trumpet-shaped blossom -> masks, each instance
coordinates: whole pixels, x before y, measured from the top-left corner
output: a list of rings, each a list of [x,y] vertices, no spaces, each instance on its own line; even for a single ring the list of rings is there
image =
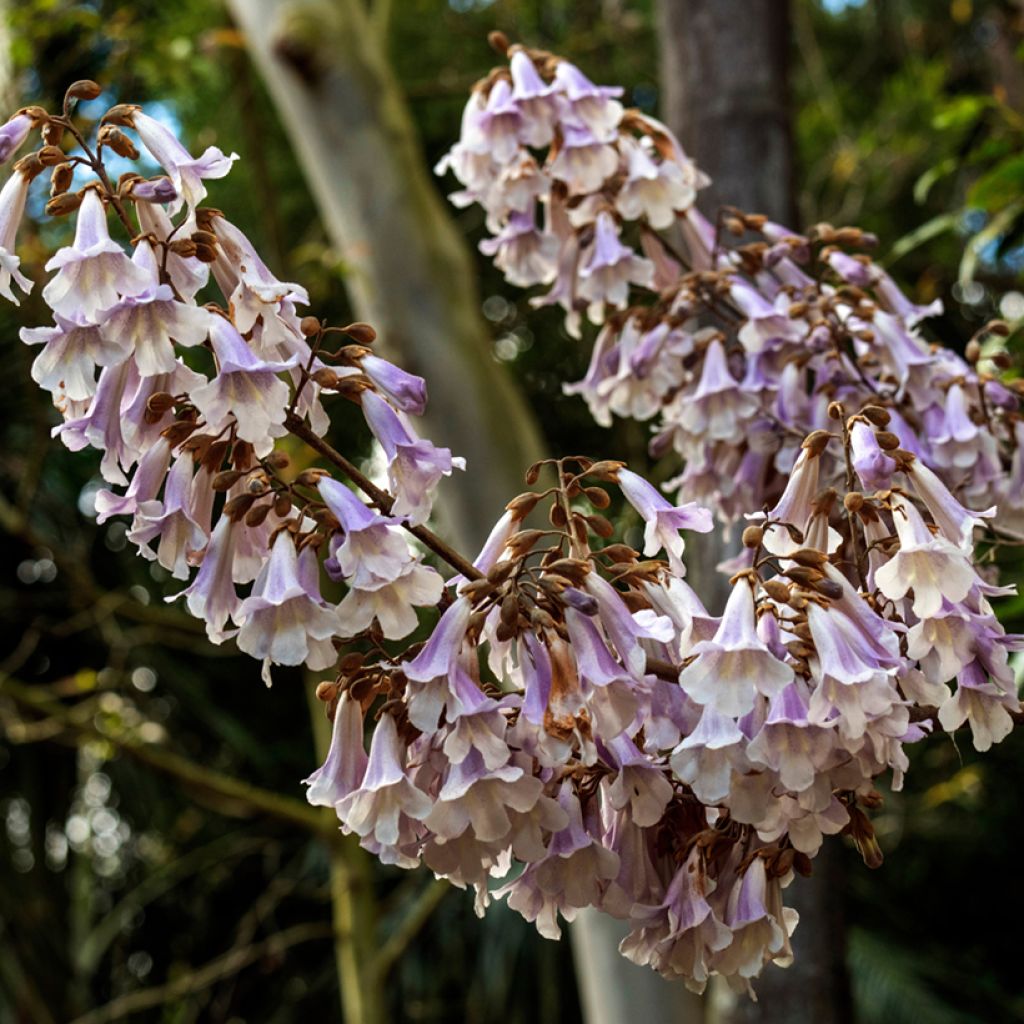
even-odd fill
[[[115,306],[122,297],[141,295],[153,280],[146,269],[133,263],[110,237],[104,205],[97,190],[91,189],[86,192],[78,214],[74,243],[59,250],[46,264],[46,269],[59,271],[43,289],[43,298],[55,314],[79,323],[97,323],[101,312]]]

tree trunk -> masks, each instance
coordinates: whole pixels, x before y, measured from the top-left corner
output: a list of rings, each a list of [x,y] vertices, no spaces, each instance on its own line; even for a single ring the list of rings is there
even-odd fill
[[[788,90],[790,24],[788,0],[660,0],[658,12],[663,102],[662,113],[691,156],[712,178],[711,185],[700,193],[699,206],[712,218],[721,204],[729,204],[794,225],[796,218],[793,183],[792,137]]]
[[[541,453],[542,445],[534,417],[505,371],[489,354],[471,258],[431,181],[407,107],[383,53],[376,31],[359,0],[229,0],[229,6],[275,103],[318,204],[328,232],[348,268],[345,282],[358,315],[376,327],[385,350],[394,354],[405,368],[427,377],[430,394],[426,430],[432,440],[467,458],[469,484],[449,481],[443,488],[443,515],[453,536],[469,547],[481,542],[509,499],[522,489],[522,473]]]
[[[788,0],[658,0],[664,116],[690,154],[712,178],[712,185],[701,193],[700,204],[705,215],[714,219],[720,205],[733,205],[798,228],[793,182],[793,153],[788,91],[790,26]],[[787,902],[798,909],[802,920],[794,935],[795,963],[785,971],[770,966],[756,985],[760,1002],[736,1001],[723,1012],[730,1024],[844,1024],[852,1020],[842,924],[841,865],[832,841],[815,860],[812,879],[798,878],[787,893]],[[728,593],[727,581],[713,566],[736,551],[713,536],[691,546],[693,584],[712,611],[720,610]]]

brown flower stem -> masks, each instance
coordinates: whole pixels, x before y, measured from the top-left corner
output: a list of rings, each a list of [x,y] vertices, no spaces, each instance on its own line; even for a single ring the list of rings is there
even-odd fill
[[[390,515],[394,502],[393,496],[374,484],[347,459],[311,430],[306,425],[298,416],[289,413],[284,424],[292,434],[303,441],[352,480],[377,506],[382,513]],[[404,528],[468,580],[482,579],[484,575],[464,557],[434,533],[426,527],[403,524]]]

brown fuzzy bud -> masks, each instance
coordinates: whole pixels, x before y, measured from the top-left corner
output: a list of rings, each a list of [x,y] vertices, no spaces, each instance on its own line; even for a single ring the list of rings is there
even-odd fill
[[[323,367],[311,373],[311,379],[320,386],[331,391],[336,388],[342,379],[337,372],[328,367]]]
[[[217,259],[217,251],[215,247],[203,244],[196,244],[195,257],[202,262],[207,263],[214,263]]]
[[[549,520],[551,524],[557,528],[561,528],[565,526],[567,522],[566,514],[561,504],[557,502],[553,503],[549,511]]]
[[[1013,357],[1007,352],[1001,351],[996,353],[992,357],[992,361],[999,370],[1007,370],[1013,366]]]
[[[742,543],[745,548],[756,549],[760,547],[763,541],[764,531],[760,526],[754,525],[750,525],[743,530],[742,537]]]
[[[300,330],[304,337],[310,337],[315,335],[321,330],[321,323],[315,316],[304,316],[300,322]]]
[[[875,438],[880,448],[887,451],[899,449],[901,444],[900,440],[895,434],[888,431],[876,431]]]
[[[581,559],[567,558],[559,558],[546,565],[545,571],[565,578],[577,585],[582,585],[590,569],[589,563]]]
[[[104,125],[98,132],[97,141],[99,146],[106,146],[119,156],[136,161],[139,157],[139,151],[131,141],[119,128],[112,125]]]
[[[191,233],[191,240],[197,244],[201,244],[216,247],[219,241],[216,234],[207,230],[197,230]]]
[[[244,476],[244,472],[239,470],[226,470],[216,474],[211,481],[211,490],[223,492],[228,490]]]
[[[865,407],[861,410],[861,414],[870,422],[874,425],[880,427],[887,427],[891,419],[889,411],[882,407],[875,405],[870,405]]]
[[[786,557],[794,561],[799,565],[815,568],[819,567],[827,562],[827,555],[822,551],[812,548],[802,548]]]
[[[255,457],[254,449],[251,443],[244,441],[236,441],[232,454],[232,463],[235,468],[245,470],[250,468],[254,465]],[[226,451],[226,442],[224,442],[225,446]]]
[[[538,462],[530,466],[524,475],[525,483],[529,486],[533,486],[538,480],[542,465],[542,463]]]
[[[511,536],[506,543],[506,547],[513,555],[513,557],[517,557],[531,550],[543,535],[543,531],[536,529],[527,529],[519,532]]]
[[[519,600],[516,594],[510,592],[501,600],[499,617],[501,622],[508,626],[512,625],[517,621],[519,613]]]
[[[65,192],[49,200],[45,208],[46,215],[55,217],[64,216],[75,211],[81,206],[84,196],[82,192],[73,193]]]
[[[790,600],[791,590],[789,585],[778,579],[773,578],[765,581],[761,585],[770,598],[780,603],[786,603]]]
[[[462,585],[459,591],[460,595],[466,597],[472,604],[476,604],[483,600],[494,591],[494,584],[490,581],[486,579],[480,579]]]
[[[150,396],[146,403],[146,411],[155,415],[161,416],[175,406],[175,397],[168,392],[156,392]]]
[[[80,80],[73,83],[66,91],[66,98],[73,99],[91,100],[95,99],[101,95],[102,89],[100,85],[94,81],[90,80]]]
[[[636,561],[638,557],[637,553],[633,548],[626,544],[622,543],[617,543],[606,546],[601,550],[601,554],[606,557],[618,562],[627,562]]]
[[[843,501],[844,506],[847,511],[853,513],[858,511],[864,506],[865,500],[864,495],[858,492],[850,492],[845,495]]]
[[[51,146],[59,146],[63,138],[65,129],[59,122],[51,120],[47,120],[43,126],[41,133],[44,144]]]
[[[502,559],[494,565],[486,575],[486,579],[495,584],[499,584],[503,582],[515,571],[516,563],[509,559]]]
[[[493,30],[488,35],[487,40],[492,49],[504,57],[507,54],[511,44],[506,34],[498,30]]]
[[[531,513],[541,498],[539,495],[533,492],[524,492],[511,500],[506,506],[506,510],[512,512],[517,519],[522,519]]]
[[[301,472],[295,481],[296,485],[301,486],[315,488],[320,480],[330,475],[326,470],[315,468],[310,468]]]
[[[51,175],[50,192],[51,197],[55,197],[66,193],[72,184],[74,171],[73,166],[69,163],[65,162],[54,167],[54,169]]]
[[[254,527],[261,525],[267,517],[272,508],[272,503],[263,503],[265,504],[254,505],[246,515],[244,521],[247,526]]]
[[[192,419],[176,421],[161,431],[161,436],[167,439],[172,449],[180,444],[196,429],[196,424]]]
[[[809,452],[811,457],[816,457],[821,455],[827,447],[833,436],[829,431],[819,429],[814,431],[806,437],[802,443],[801,447]]]
[[[585,487],[584,493],[588,499],[595,508],[603,509],[609,507],[610,503],[610,498],[607,492],[599,487]]]
[[[588,515],[583,517],[590,528],[595,534],[603,539],[610,539],[614,534],[614,526],[608,519],[600,515]]]
[[[171,252],[180,257],[185,258],[191,258],[196,256],[197,249],[196,243],[189,239],[176,239],[169,243],[168,247]]]
[[[592,464],[587,470],[587,475],[603,481],[617,482],[617,471],[625,466],[624,462],[609,460],[601,460]]]
[[[982,353],[980,344],[977,340],[972,338],[965,348],[965,357],[968,362],[973,365],[979,361]]]
[[[823,578],[823,574],[816,569],[810,567],[800,566],[796,566],[785,570],[784,575],[803,586],[811,586]]]
[[[233,498],[224,505],[223,512],[230,520],[236,522],[242,519],[248,512],[259,496],[254,494],[244,493]]]
[[[338,695],[338,685],[336,681],[328,680],[323,680],[317,685],[315,693],[317,699],[324,702],[333,701]]]
[[[140,109],[137,105],[129,104],[118,104],[108,110],[101,119],[100,124],[103,125],[111,124],[120,126],[134,128],[133,116]]]
[[[339,377],[333,389],[338,395],[351,401],[358,403],[360,395],[364,392],[373,389],[373,384],[366,378],[361,376]]]
[[[360,345],[372,345],[377,335],[375,330],[371,325],[361,322],[355,322],[341,329],[342,331]]]
[[[283,518],[289,514],[292,508],[292,502],[288,495],[281,494],[274,500],[273,508],[275,513],[278,517]]]
[[[631,613],[635,613],[641,611],[650,609],[651,606],[649,601],[645,595],[635,590],[630,590],[620,594],[621,599]]]
[[[996,319],[991,321],[986,325],[985,330],[998,336],[1005,337],[1009,336],[1011,332],[1009,325],[1005,321]]]
[[[831,402],[827,411],[830,418],[837,420],[843,419],[844,411],[842,404],[838,402]]]
[[[59,146],[48,145],[40,149],[37,154],[41,163],[45,167],[52,167],[67,161],[67,156]]]
[[[745,225],[742,220],[734,216],[724,217],[722,222],[724,227],[733,235],[737,237],[742,236],[746,229]]]
[[[27,179],[31,181],[45,170],[38,153],[33,152],[28,154],[17,161],[14,165],[13,169]]]

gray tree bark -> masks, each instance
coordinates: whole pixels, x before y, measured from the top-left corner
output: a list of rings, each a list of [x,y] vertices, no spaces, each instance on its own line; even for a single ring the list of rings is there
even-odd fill
[[[712,177],[712,185],[700,195],[701,210],[713,220],[720,205],[731,205],[797,227],[788,82],[790,39],[789,0],[658,0],[664,116],[691,156]],[[802,920],[794,935],[795,963],[786,970],[769,967],[756,985],[760,1002],[736,1001],[723,1011],[728,1024],[848,1024],[852,1019],[843,937],[841,865],[832,841],[815,860],[813,877],[796,879],[786,898],[799,912]],[[693,544],[693,584],[712,609],[722,608],[728,584],[713,568],[717,562],[735,552],[712,535],[711,543]]]
[[[469,468],[465,479],[446,482],[443,513],[452,535],[470,547],[482,541],[507,501],[522,489],[522,473],[541,455],[542,443],[534,417],[506,372],[489,353],[470,255],[434,187],[401,91],[388,65],[376,30],[359,0],[228,0],[228,5],[274,101],[324,219],[324,223],[348,270],[345,282],[358,316],[374,325],[386,350],[396,355],[404,367],[427,378],[430,397],[426,420],[430,439],[466,457]]]

